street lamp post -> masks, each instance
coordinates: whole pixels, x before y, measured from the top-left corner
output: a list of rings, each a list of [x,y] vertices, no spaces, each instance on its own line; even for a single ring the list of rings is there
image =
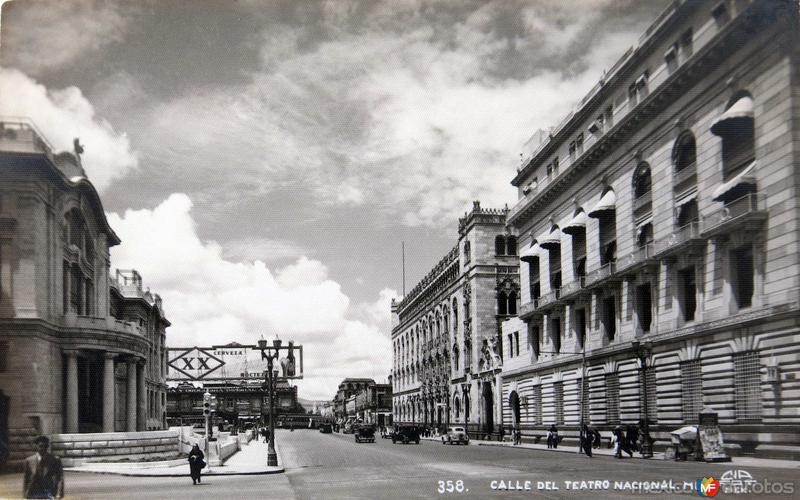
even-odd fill
[[[277,378],[277,370],[273,371],[273,361],[278,359],[282,341],[274,338],[272,352],[267,352],[271,349],[267,345],[266,340],[258,340],[258,347],[261,351],[262,360],[266,358],[267,362],[266,384],[268,393],[269,409],[269,439],[267,457],[267,466],[277,466],[277,454],[275,448],[274,415],[274,400]]]
[[[650,350],[650,343],[646,342],[640,345],[639,341],[633,341],[633,349],[640,361],[640,373],[642,389],[643,416],[642,421],[642,439],[640,451],[643,458],[652,458],[653,454],[652,445],[649,434],[649,418],[647,386],[647,360]]]

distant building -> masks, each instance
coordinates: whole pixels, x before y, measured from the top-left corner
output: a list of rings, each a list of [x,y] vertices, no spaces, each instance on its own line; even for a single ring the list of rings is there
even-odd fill
[[[459,220],[457,245],[400,301],[392,303],[392,333],[393,361],[392,378],[395,422],[414,423],[442,428],[449,423],[465,424],[475,434],[498,433],[500,422],[499,379],[503,363],[501,322],[516,316],[520,291],[516,236],[506,228],[507,209],[483,209],[476,200],[471,211]]]
[[[267,394],[260,381],[223,381],[219,382],[207,382],[197,387],[188,382],[184,382],[168,390],[167,401],[167,417],[170,425],[202,425],[205,420],[203,412],[204,395],[207,390],[216,400],[214,419],[218,423],[226,423],[236,426],[243,426],[247,423],[265,424],[269,422],[269,404]],[[295,415],[305,411],[298,403],[297,386],[290,386],[288,382],[279,380],[277,383],[275,399],[275,413],[277,420],[283,415]]]
[[[131,431],[163,427],[164,419],[159,407],[164,395],[164,338],[167,322],[159,296],[141,291],[141,277],[132,289],[110,276],[109,248],[121,242],[107,222],[99,195],[84,173],[80,158],[81,148],[76,139],[75,152],[56,153],[30,122],[0,120],[0,443],[10,443],[11,459],[20,459],[24,449],[31,447],[30,436],[38,434]]]
[[[354,405],[354,411],[357,418],[366,423],[376,424],[380,426],[392,424],[392,387],[388,384],[374,384],[363,389],[355,394]]]
[[[503,377],[504,423],[521,426],[523,438],[540,434],[553,423],[574,434],[580,422],[590,422],[602,430],[646,420],[654,436],[666,442],[672,429],[696,422],[704,406],[716,411],[730,451],[796,454],[800,451],[797,349],[800,344],[800,266],[797,186],[800,182],[800,67],[797,1],[674,1],[550,135],[531,151],[511,183],[518,188],[519,201],[508,214],[508,223],[520,236],[522,299],[519,319],[504,324],[505,359]]]
[[[376,383],[372,378],[345,378],[339,385],[338,390],[333,400],[334,408],[334,414],[337,419],[345,418],[349,415],[355,415],[355,401],[354,396],[358,393],[364,391],[370,387],[374,387]],[[348,414],[347,405],[347,400],[353,397],[351,405],[351,412]]]

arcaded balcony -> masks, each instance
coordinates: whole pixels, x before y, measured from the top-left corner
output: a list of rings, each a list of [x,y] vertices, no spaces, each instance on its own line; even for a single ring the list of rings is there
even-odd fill
[[[45,140],[43,135],[38,131],[31,121],[24,118],[11,117],[9,118],[0,118],[0,150],[6,152],[44,154],[52,158],[53,147]]]
[[[713,237],[731,232],[735,230],[758,230],[762,228],[767,216],[767,212],[765,208],[765,197],[757,193],[751,193],[728,203],[705,218],[702,234],[706,237]]]

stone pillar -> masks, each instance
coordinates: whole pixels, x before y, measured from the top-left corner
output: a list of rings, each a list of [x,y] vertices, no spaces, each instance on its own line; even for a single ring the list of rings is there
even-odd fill
[[[162,406],[161,402],[162,400],[161,393],[160,389],[154,392],[155,402],[155,418],[157,418],[159,422],[159,427],[160,429],[163,423],[162,420]]]
[[[104,355],[103,399],[103,432],[115,432],[115,369],[114,358],[115,354],[107,351]]]
[[[147,393],[145,385],[145,363],[141,360],[136,366],[137,390],[138,401],[137,402],[137,409],[136,430],[141,431],[146,431],[147,407]]]
[[[137,423],[137,388],[136,365],[135,360],[129,359],[127,362],[127,390],[126,427],[126,431],[131,432],[135,432]]]
[[[74,351],[66,351],[67,370],[66,391],[66,418],[65,433],[79,433],[79,408],[78,377],[77,353]]]

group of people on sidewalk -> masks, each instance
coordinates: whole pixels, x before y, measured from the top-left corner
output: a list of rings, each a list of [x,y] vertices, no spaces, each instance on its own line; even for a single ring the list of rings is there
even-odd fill
[[[647,440],[652,444],[652,439],[647,432],[644,426],[640,423],[639,425],[628,425],[624,428],[620,425],[616,426],[612,432],[611,444],[614,448],[615,458],[623,458],[622,453],[627,453],[631,458],[634,452],[641,452],[641,444]],[[592,450],[602,447],[602,437],[600,431],[596,428],[587,424],[583,424],[579,434],[579,450],[589,457],[593,456]],[[563,437],[559,435],[557,426],[553,423],[549,428],[546,435],[548,449],[557,449]],[[522,444],[520,428],[513,428],[512,433],[512,441],[514,445]]]

